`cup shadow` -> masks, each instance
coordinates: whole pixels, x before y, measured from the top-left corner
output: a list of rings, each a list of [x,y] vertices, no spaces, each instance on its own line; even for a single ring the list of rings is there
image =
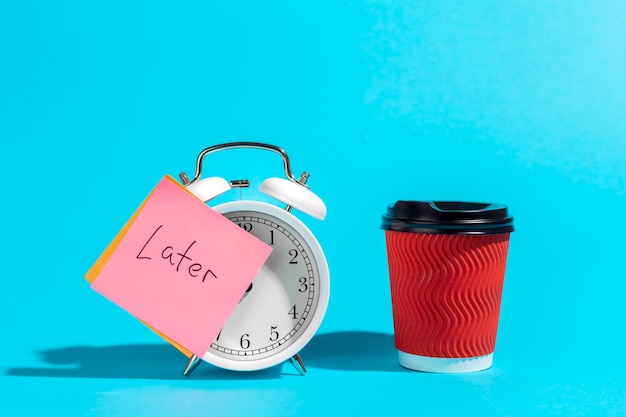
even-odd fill
[[[41,360],[45,365],[38,367],[20,367],[6,369],[6,375],[26,377],[155,379],[180,380],[188,378],[199,380],[255,380],[276,379],[289,375],[297,375],[296,371],[288,365],[269,368],[264,370],[249,372],[238,372],[221,369],[204,363],[189,377],[182,376],[182,372],[187,362],[187,358],[169,344],[137,344],[99,347],[75,346],[39,351]],[[338,332],[316,335],[300,353],[307,368],[317,368],[344,371],[374,371],[401,372],[405,371],[398,364],[392,335],[388,334],[365,332]]]

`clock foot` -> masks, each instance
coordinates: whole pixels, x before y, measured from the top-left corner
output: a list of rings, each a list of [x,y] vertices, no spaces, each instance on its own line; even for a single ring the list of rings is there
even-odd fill
[[[299,354],[295,355],[289,359],[290,364],[302,375],[305,375],[307,371],[305,366]]]
[[[183,372],[183,375],[188,376],[197,368],[201,361],[201,360],[202,359],[195,355],[192,355],[189,359],[189,360]]]

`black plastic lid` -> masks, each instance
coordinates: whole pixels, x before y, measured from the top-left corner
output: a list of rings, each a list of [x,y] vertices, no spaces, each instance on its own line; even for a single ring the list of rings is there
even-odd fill
[[[507,206],[502,204],[447,201],[400,201],[387,207],[387,212],[382,218],[382,229],[405,232],[422,233],[465,234],[487,234],[508,233],[513,231],[513,218],[509,216]]]

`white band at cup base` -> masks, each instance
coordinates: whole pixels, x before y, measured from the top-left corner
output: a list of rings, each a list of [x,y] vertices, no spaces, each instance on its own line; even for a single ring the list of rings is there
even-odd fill
[[[481,371],[491,367],[493,362],[493,354],[468,358],[441,358],[422,356],[399,351],[399,361],[400,365],[406,368],[423,372],[442,373],[461,373]]]

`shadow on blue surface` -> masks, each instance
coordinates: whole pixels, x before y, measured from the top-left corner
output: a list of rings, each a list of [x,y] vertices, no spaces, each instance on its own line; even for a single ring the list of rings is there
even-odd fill
[[[316,335],[311,341],[301,352],[301,356],[307,367],[352,371],[370,371],[403,372],[407,371],[398,364],[397,352],[395,348],[393,335],[373,332],[352,331],[321,334]]]
[[[182,373],[188,359],[169,344],[138,344],[101,347],[78,346],[56,349],[45,350],[40,352],[42,361],[49,365],[56,365],[56,367],[10,368],[5,373],[10,376],[41,377],[94,378],[160,379],[172,380],[185,379]],[[225,370],[211,366],[207,366],[191,375],[192,379],[219,379],[224,380],[243,379],[279,379],[281,375],[279,367],[253,372],[249,372],[245,374]]]
[[[100,347],[77,346],[40,351],[41,360],[49,366],[7,369],[6,374],[10,376],[37,377],[98,378],[157,379],[175,380],[186,378],[181,374],[187,359],[171,346],[166,344],[137,344]],[[307,367],[337,370],[402,372],[403,368],[398,365],[392,335],[368,332],[336,332],[316,335],[300,353]],[[190,378],[197,379],[220,379],[225,380],[248,379],[276,379],[296,371],[287,366],[283,369],[279,366],[260,371],[240,373],[217,368],[209,365],[196,370]]]

